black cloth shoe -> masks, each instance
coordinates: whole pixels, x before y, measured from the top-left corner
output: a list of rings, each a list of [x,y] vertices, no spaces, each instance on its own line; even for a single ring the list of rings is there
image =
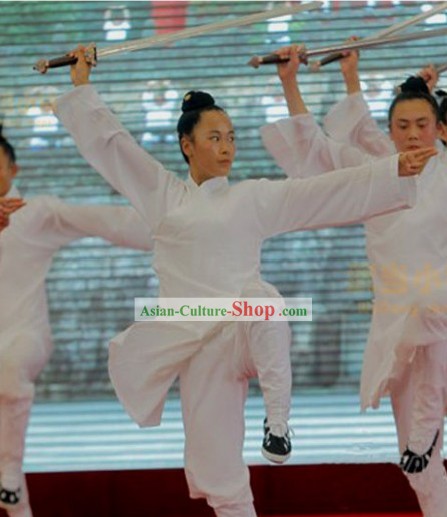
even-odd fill
[[[5,505],[12,506],[16,505],[20,502],[21,494],[21,490],[20,486],[17,490],[12,491],[5,488],[0,485],[0,505]]]
[[[265,418],[264,423],[264,437],[262,447],[262,453],[265,458],[272,462],[281,464],[288,460],[291,454],[292,446],[290,436],[290,431],[286,423],[285,425],[285,429],[281,429],[280,425],[270,427]]]
[[[439,430],[437,430],[432,444],[428,450],[423,454],[419,455],[412,451],[407,447],[402,456],[400,462],[400,466],[403,471],[410,474],[419,473],[423,471],[427,467],[431,457],[439,435]]]

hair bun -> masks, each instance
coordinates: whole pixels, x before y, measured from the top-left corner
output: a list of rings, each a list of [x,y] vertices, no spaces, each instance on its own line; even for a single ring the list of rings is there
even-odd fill
[[[181,108],[183,113],[184,113],[207,107],[214,106],[215,104],[214,98],[209,94],[205,92],[199,91],[189,91],[184,95]]]
[[[422,77],[416,76],[410,76],[405,82],[400,85],[401,92],[419,92],[424,93],[430,95],[430,91],[426,83]]]

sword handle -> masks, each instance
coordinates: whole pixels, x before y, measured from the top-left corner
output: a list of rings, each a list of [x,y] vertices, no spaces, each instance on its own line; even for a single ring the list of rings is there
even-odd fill
[[[46,73],[48,69],[52,68],[56,68],[70,65],[74,64],[78,61],[76,57],[68,56],[64,56],[48,60],[43,59],[38,61],[34,66],[33,69],[41,73],[42,74]]]
[[[261,57],[261,63],[259,64],[275,64],[279,63],[288,62],[289,58],[282,59],[281,57],[276,54],[270,54],[265,56]]]
[[[251,58],[248,64],[254,68],[258,68],[260,65],[275,64],[288,62],[290,58],[282,58],[276,53],[266,55],[262,56],[255,56]],[[306,52],[304,48],[299,54],[299,58],[302,63],[307,64],[308,62]]]
[[[268,54],[270,55],[258,56],[253,56],[247,64],[252,67],[257,69],[260,65],[271,64],[276,64],[282,62],[286,62],[290,60],[288,59],[281,59],[279,55],[275,54]]]
[[[313,62],[310,65],[310,69],[312,72],[316,72],[320,70],[321,67],[336,61],[340,60],[344,57],[345,57],[343,53],[339,52],[335,52],[328,55],[320,60]]]
[[[342,58],[346,56],[343,53],[339,52],[335,53],[333,53],[323,58],[319,61],[321,67],[322,66],[323,66],[342,59]]]
[[[41,73],[42,74],[46,73],[48,69],[53,68],[57,68],[71,65],[77,63],[77,58],[69,55],[59,57],[48,60],[43,59],[38,61],[34,66],[33,69]],[[94,44],[90,44],[86,49],[85,54],[87,62],[88,62],[94,66],[96,65],[96,47]]]

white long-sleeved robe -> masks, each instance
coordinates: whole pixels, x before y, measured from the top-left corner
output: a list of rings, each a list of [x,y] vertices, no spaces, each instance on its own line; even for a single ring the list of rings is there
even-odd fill
[[[11,348],[18,339],[29,339],[32,345],[34,355],[30,381],[45,363],[52,347],[45,288],[45,278],[55,253],[63,246],[74,240],[87,236],[99,236],[117,245],[149,251],[152,249],[152,241],[146,225],[142,222],[141,218],[132,207],[113,206],[73,205],[64,203],[55,197],[42,196],[29,199],[26,206],[11,216],[9,225],[0,235],[0,358]],[[2,374],[0,378],[0,395],[15,390]],[[24,384],[20,387],[16,386],[18,395],[25,395],[28,388]],[[13,187],[6,197],[19,197],[18,191]]]
[[[389,386],[401,454],[407,446],[418,453],[425,452],[431,444],[436,430],[441,432],[427,469],[418,474],[407,474],[409,481],[416,493],[422,510],[425,517],[444,517],[447,504],[447,478],[442,457],[444,418],[447,408],[447,331],[446,283],[445,272],[440,265],[445,254],[445,240],[442,236],[445,220],[441,215],[446,183],[444,179],[447,163],[444,145],[438,142],[440,154],[436,172],[431,169],[426,171],[437,176],[437,180],[430,181],[430,175],[422,175],[425,204],[415,206],[421,221],[421,226],[407,226],[406,245],[411,248],[413,230],[424,231],[424,237],[414,241],[415,245],[413,263],[421,256],[421,244],[425,246],[423,254],[425,260],[432,254],[432,259],[425,262],[420,273],[406,280],[420,285],[412,297],[415,312],[409,315],[403,329],[402,342],[409,345],[402,349],[405,353],[395,354],[402,364],[402,368],[397,367]],[[332,137],[348,142],[373,155],[381,157],[394,152],[394,144],[373,119],[361,92],[348,96],[332,108],[325,119],[326,129]],[[362,377],[362,388],[371,380],[371,367],[381,367],[377,363],[380,358],[376,347],[370,345],[367,350]],[[408,352],[414,346],[413,358]],[[343,126],[339,124],[338,120],[344,120]],[[407,364],[401,361],[403,354]],[[384,357],[387,352],[380,350]]]
[[[128,198],[146,221],[154,236],[154,267],[160,279],[160,295],[164,297],[220,296],[227,297],[240,295],[246,283],[259,277],[261,244],[264,239],[283,232],[347,224],[372,216],[411,205],[415,191],[415,179],[397,177],[395,157],[373,165],[368,164],[348,171],[336,172],[329,177],[287,181],[247,180],[230,187],[226,178],[213,178],[198,186],[190,179],[182,181],[139,147],[105,106],[90,84],[76,88],[56,101],[56,113],[75,140],[82,155],[117,190]],[[119,396],[129,412],[141,425],[154,425],[159,422],[162,405],[167,390],[183,364],[203,345],[203,339],[215,334],[218,324],[187,325],[158,322],[156,330],[153,323],[135,324],[115,339],[111,351],[110,371]],[[149,365],[142,371],[142,363]],[[130,360],[134,354],[139,360]]]
[[[381,130],[376,122],[372,117],[367,103],[362,93],[358,92],[347,96],[341,101],[333,105],[327,114],[324,119],[324,129],[335,141],[348,143],[373,156],[378,157],[388,156],[396,152],[395,146],[392,140]]]
[[[272,182],[268,181],[246,181],[230,187],[226,178],[213,178],[198,186],[190,179],[182,182],[140,148],[104,105],[91,86],[81,86],[59,99],[56,104],[57,114],[74,138],[83,156],[119,191],[127,196],[145,219],[154,236],[155,268],[160,277],[160,296],[207,296],[228,297],[241,295],[248,284],[260,286],[260,249],[263,239],[284,231],[338,224],[410,205],[414,202],[415,180],[397,178],[395,158],[381,164],[380,172],[374,173],[369,166],[334,174],[330,180]],[[245,517],[255,515],[249,481],[249,473],[242,456],[244,433],[244,404],[248,386],[247,377],[253,374],[253,358],[248,351],[245,328],[242,324],[200,324],[153,322],[135,324],[111,342],[109,368],[117,394],[132,417],[141,425],[155,425],[159,423],[166,392],[179,373],[185,434],[185,470],[191,497],[206,497],[218,516]]]
[[[376,293],[372,325],[364,360],[361,383],[361,391],[364,405],[375,399],[378,405],[381,394],[390,393],[401,453],[408,447],[420,454],[429,448],[436,431],[441,432],[427,469],[417,474],[407,474],[409,482],[415,491],[425,517],[444,517],[447,504],[447,479],[441,452],[443,444],[444,416],[447,409],[447,350],[446,285],[442,263],[445,256],[445,218],[442,207],[446,192],[445,171],[447,163],[445,151],[442,145],[437,145],[441,156],[425,170],[421,178],[421,195],[414,211],[418,218],[383,218],[381,227],[366,232],[370,257],[375,255],[371,250],[376,244],[381,253],[383,268],[373,268],[373,279],[380,287]],[[375,156],[386,156],[394,151],[394,145],[388,136],[381,131],[372,117],[361,92],[347,97],[332,108],[325,119],[325,127],[331,137]],[[326,147],[321,142],[323,135],[316,130],[311,117],[298,117],[292,122],[283,122],[280,128],[265,130],[271,138],[280,130],[283,152],[289,155],[293,148],[287,151],[288,141],[295,132],[305,138],[299,140],[300,150],[313,143],[311,156],[320,156],[321,160],[314,163],[313,174],[323,165],[323,172],[332,159],[346,163],[358,160],[357,149],[344,147],[329,141]],[[389,248],[391,260],[399,252],[405,260],[400,266],[386,261]],[[391,311],[396,305],[402,307],[398,314]],[[311,135],[316,138],[310,142],[305,139]],[[415,274],[418,260],[421,269]]]
[[[153,243],[146,225],[136,211],[130,207],[85,205],[81,206],[67,204],[52,196],[42,196],[27,200],[27,205],[10,217],[10,225],[0,233],[0,468],[2,485],[15,490],[18,483],[22,483],[22,498],[18,505],[7,509],[9,515],[20,517],[31,517],[25,479],[21,474],[26,430],[34,394],[34,381],[50,357],[52,346],[45,287],[45,279],[55,253],[63,246],[74,240],[88,236],[99,236],[117,245],[148,251],[152,251]],[[18,191],[13,187],[6,197],[19,197]]]
[[[377,407],[381,397],[389,394],[389,382],[399,376],[413,357],[417,346],[437,343],[442,340],[445,323],[440,321],[439,314],[430,310],[430,306],[447,306],[447,284],[446,280],[447,234],[443,230],[447,222],[447,212],[442,208],[447,191],[447,178],[444,172],[447,165],[446,154],[441,153],[436,157],[432,158],[418,180],[419,192],[417,203],[413,209],[372,218],[365,222],[367,248],[374,288],[373,317],[362,370],[361,395],[362,407]],[[279,165],[292,177],[309,177],[330,171],[338,167],[359,165],[377,159],[361,150],[365,146],[372,154],[386,156],[393,152],[394,146],[390,140],[370,119],[367,104],[358,96],[349,96],[343,110],[339,104],[326,119],[326,124],[340,141],[349,141],[352,145],[346,145],[326,137],[311,114],[298,115],[264,127],[262,131],[264,144]]]

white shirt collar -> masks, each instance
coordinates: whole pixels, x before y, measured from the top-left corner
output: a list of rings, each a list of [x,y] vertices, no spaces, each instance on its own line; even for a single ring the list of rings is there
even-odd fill
[[[201,185],[197,185],[197,184],[189,174],[189,176],[186,183],[193,189],[199,189],[207,193],[211,193],[221,189],[228,186],[228,178],[225,176],[214,177],[204,181]]]

